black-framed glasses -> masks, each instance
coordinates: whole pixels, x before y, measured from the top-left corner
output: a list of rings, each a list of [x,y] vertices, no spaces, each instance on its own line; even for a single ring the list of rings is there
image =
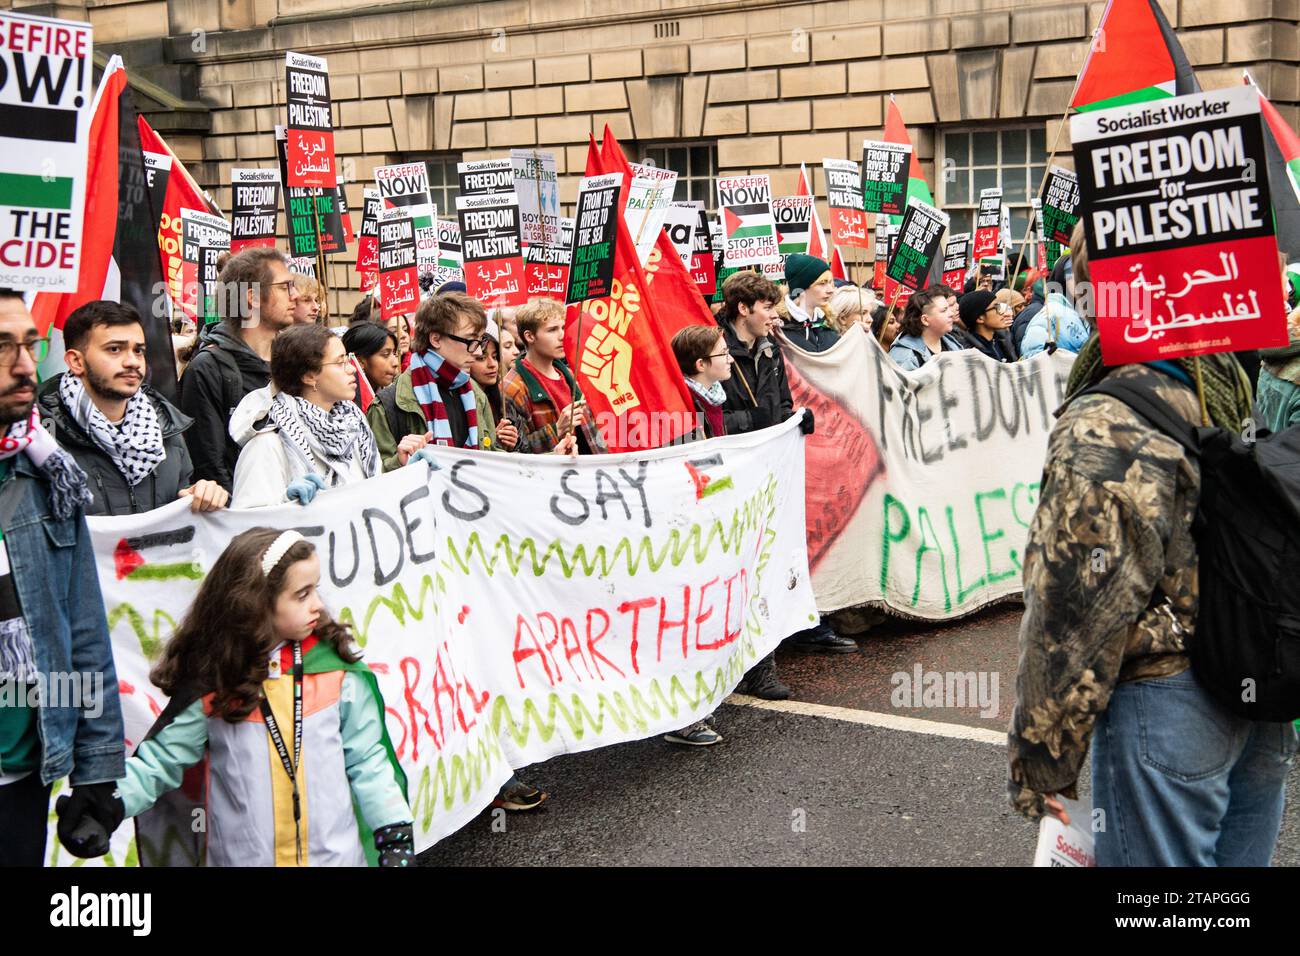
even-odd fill
[[[291,287],[295,285],[296,279],[290,279],[267,283],[265,284],[271,288],[284,286],[286,292],[289,292]]]
[[[730,357],[730,351],[725,351],[720,353],[711,353],[707,356],[710,360],[721,357]]]
[[[472,354],[477,353],[484,353],[490,340],[490,336],[485,334],[477,338],[472,339],[449,333],[445,333],[445,337],[461,343],[466,346],[467,350]]]
[[[0,341],[0,367],[11,367],[16,363],[20,347],[26,350],[35,364],[39,365],[48,356],[50,340],[48,336],[22,342],[12,341]]]

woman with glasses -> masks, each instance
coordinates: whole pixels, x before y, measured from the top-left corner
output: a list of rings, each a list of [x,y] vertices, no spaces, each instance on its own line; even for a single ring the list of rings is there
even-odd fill
[[[994,293],[984,290],[976,290],[961,297],[959,301],[960,318],[967,331],[966,340],[969,346],[995,361],[1003,363],[1016,361],[1014,344],[1010,331],[1014,317],[1011,305],[998,299]]]
[[[412,355],[409,369],[398,376],[392,384],[378,393],[366,413],[379,449],[385,472],[403,466],[428,443],[462,448],[496,448],[497,440],[495,419],[486,396],[470,375],[472,364],[486,353],[489,341],[486,336],[487,316],[481,303],[465,294],[454,292],[424,298],[416,313]]]
[[[356,374],[341,338],[321,325],[296,325],[282,332],[273,342],[270,363],[271,387],[250,393],[240,404],[231,418],[230,435],[241,447],[234,474],[232,507],[243,509],[262,507],[294,500],[307,505],[319,490],[359,481],[381,473],[381,462],[375,440],[361,411],[352,400],[356,392]]]

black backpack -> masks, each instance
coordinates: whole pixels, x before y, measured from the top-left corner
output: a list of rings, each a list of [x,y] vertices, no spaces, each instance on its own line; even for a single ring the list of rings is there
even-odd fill
[[[1288,721],[1300,716],[1300,549],[1300,425],[1273,435],[1262,428],[1252,443],[1232,431],[1214,427],[1194,428],[1154,394],[1131,382],[1107,378],[1086,391],[1113,396],[1162,433],[1180,442],[1191,456],[1200,460],[1201,494],[1193,531],[1198,549],[1199,606],[1197,620],[1187,649],[1196,678],[1217,701],[1234,714],[1256,721]]]

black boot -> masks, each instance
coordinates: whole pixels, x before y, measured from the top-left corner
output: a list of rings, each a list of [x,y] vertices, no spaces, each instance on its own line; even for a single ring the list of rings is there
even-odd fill
[[[760,660],[746,675],[737,690],[765,700],[786,700],[792,696],[792,690],[778,679],[774,653]]]

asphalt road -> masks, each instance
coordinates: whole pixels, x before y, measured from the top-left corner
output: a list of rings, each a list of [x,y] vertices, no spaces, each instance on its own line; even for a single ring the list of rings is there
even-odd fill
[[[552,795],[537,812],[506,815],[503,833],[488,811],[422,855],[420,864],[439,866],[635,865],[1022,866],[1032,862],[1037,828],[1011,812],[1005,801],[1006,748],[992,738],[1005,732],[1014,698],[1019,607],[1004,606],[945,627],[892,620],[859,637],[858,655],[778,654],[780,674],[795,690],[795,700],[833,708],[813,714],[776,711],[736,697],[719,709],[716,722],[725,742],[710,748],[679,748],[655,738],[557,758],[526,769],[520,776]],[[892,695],[919,663],[923,671],[983,673],[985,707],[896,707]],[[1300,820],[1287,813],[1276,861],[1280,865],[1300,864]],[[940,734],[873,725],[897,716],[920,718]],[[989,706],[997,674],[997,707]]]

